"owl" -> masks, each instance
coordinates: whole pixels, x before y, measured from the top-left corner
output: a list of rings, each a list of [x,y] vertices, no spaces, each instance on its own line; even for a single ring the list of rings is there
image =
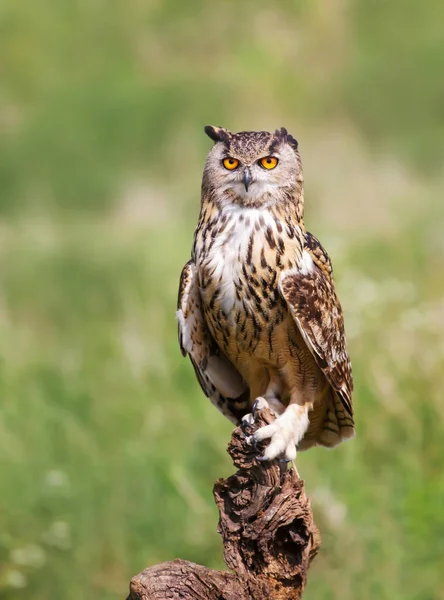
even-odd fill
[[[330,258],[316,237],[307,231],[304,224],[304,182],[298,143],[283,127],[273,133],[259,131],[233,133],[221,127],[207,126],[204,130],[214,143],[208,155],[203,173],[201,206],[191,257],[183,269],[180,280],[177,314],[180,346],[183,354],[188,355],[204,393],[224,415],[237,424],[243,419],[250,420],[255,405],[268,406],[277,418],[254,433],[254,441],[269,441],[261,460],[295,460],[297,450],[304,450],[316,445],[332,447],[354,435],[352,399],[353,384],[351,366],[347,350],[342,309],[335,291]]]

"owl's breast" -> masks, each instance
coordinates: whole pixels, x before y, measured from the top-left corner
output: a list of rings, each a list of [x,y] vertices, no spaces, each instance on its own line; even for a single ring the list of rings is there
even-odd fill
[[[297,236],[286,237],[280,224],[272,214],[262,210],[244,210],[238,214],[231,208],[227,214],[221,213],[218,218],[204,226],[197,232],[194,259],[198,268],[200,289],[204,311],[211,333],[221,347],[230,355],[243,349],[253,352],[263,340],[268,340],[273,328],[284,321],[287,310],[278,290],[278,279],[282,270],[292,267],[300,247]]]
[[[279,272],[275,269],[264,269],[253,260],[249,261],[234,251],[233,246],[228,246],[226,250],[207,264],[203,264],[200,270],[202,303],[209,328],[216,341],[230,357],[236,356],[243,352],[250,354],[254,353],[262,341],[267,342],[274,327],[283,321],[287,310],[278,290],[277,281]]]

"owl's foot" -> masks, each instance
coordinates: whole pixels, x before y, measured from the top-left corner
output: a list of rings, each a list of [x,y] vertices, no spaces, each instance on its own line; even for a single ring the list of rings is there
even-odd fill
[[[243,428],[250,427],[254,425],[254,417],[253,413],[248,413],[242,417],[242,426]]]
[[[293,461],[296,457],[296,447],[303,437],[309,425],[308,415],[309,405],[302,406],[295,404],[291,404],[285,410],[274,422],[259,429],[252,435],[252,442],[260,442],[267,439],[271,439],[263,455],[259,460],[273,460],[279,457],[283,458],[288,461]]]
[[[242,425],[244,428],[253,426],[258,412],[268,408],[272,413],[277,415],[270,406],[268,402],[262,397],[258,397],[255,401],[252,407],[252,412],[247,414],[242,417]]]
[[[257,412],[267,409],[267,408],[271,410],[270,406],[266,399],[263,397],[258,397],[255,401],[252,407],[252,414],[255,419]]]

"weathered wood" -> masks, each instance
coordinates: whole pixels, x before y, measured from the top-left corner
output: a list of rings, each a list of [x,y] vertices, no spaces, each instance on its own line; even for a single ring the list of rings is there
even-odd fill
[[[218,531],[223,537],[225,562],[234,573],[217,571],[180,559],[147,568],[131,580],[129,600],[274,600],[296,600],[300,598],[306,583],[308,568],[320,546],[320,535],[314,522],[309,500],[305,497],[304,484],[294,467],[290,469],[276,461],[270,463],[257,461],[262,448],[254,448],[246,442],[245,435],[250,435],[256,428],[272,421],[273,417],[267,409],[256,414],[255,425],[234,429],[228,451],[238,471],[226,480],[219,479],[214,486],[214,496],[220,515]]]

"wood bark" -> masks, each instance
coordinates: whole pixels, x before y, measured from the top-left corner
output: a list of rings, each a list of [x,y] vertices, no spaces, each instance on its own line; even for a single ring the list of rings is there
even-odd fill
[[[320,546],[320,536],[313,519],[310,503],[305,494],[303,482],[295,469],[277,461],[263,463],[257,459],[263,452],[263,444],[254,447],[246,441],[246,435],[250,435],[258,427],[271,422],[274,418],[267,409],[256,412],[254,425],[238,427],[233,432],[228,451],[238,472],[225,480],[221,479],[214,484],[214,496],[220,515],[218,530],[222,536],[224,547],[224,559],[231,572],[217,571],[180,559],[147,568],[131,580],[129,600],[295,600],[300,598],[307,580],[307,571]]]

